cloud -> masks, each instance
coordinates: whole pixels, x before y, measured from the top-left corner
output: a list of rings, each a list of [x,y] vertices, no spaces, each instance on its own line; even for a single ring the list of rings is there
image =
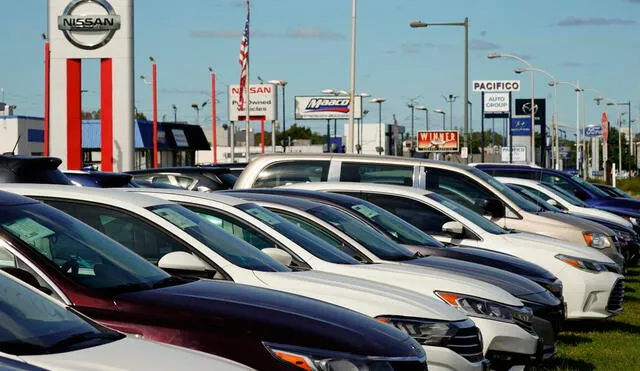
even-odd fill
[[[405,54],[416,54],[421,52],[421,44],[419,43],[403,43],[401,46],[402,52]]]
[[[638,4],[640,4],[640,0],[628,0],[629,3]]]
[[[481,31],[480,34],[483,38],[484,37],[487,35],[487,31]]]
[[[621,25],[630,25],[637,24],[637,21],[629,19],[615,18],[588,18],[568,17],[555,24],[558,26],[598,26]],[[639,0],[633,0],[639,2]]]
[[[259,32],[254,31],[250,33],[252,38],[257,37],[262,38],[267,37],[290,38],[319,39],[344,39],[345,35],[336,32],[326,31],[316,27],[301,27],[288,30],[284,33]],[[194,38],[242,38],[242,30],[196,30],[190,32],[190,36]]]
[[[497,44],[483,40],[473,39],[470,44],[470,49],[475,50],[492,50],[499,49],[501,46]]]
[[[562,63],[562,66],[569,67],[580,67],[584,66],[584,63],[578,62],[566,62]]]

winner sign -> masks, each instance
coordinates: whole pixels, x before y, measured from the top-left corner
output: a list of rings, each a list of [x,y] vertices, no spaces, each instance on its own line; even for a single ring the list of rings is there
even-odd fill
[[[439,131],[417,131],[417,151],[424,152],[460,152],[459,143],[459,131],[451,131],[441,130]]]

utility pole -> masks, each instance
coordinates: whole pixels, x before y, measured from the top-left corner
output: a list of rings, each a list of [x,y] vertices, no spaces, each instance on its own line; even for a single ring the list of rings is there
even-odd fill
[[[452,121],[453,115],[453,111],[452,107],[454,102],[455,102],[458,97],[459,96],[454,96],[453,94],[449,94],[448,97],[443,95],[445,102],[449,103],[450,108],[449,112],[450,122],[450,130],[454,129],[453,128]]]

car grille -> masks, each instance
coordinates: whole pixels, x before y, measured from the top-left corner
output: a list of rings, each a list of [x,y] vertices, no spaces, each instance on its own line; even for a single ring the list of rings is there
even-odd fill
[[[527,322],[514,317],[514,320],[517,325],[522,328],[526,331],[531,334],[536,334],[532,323],[531,322]]]
[[[482,361],[484,359],[483,352],[483,347],[479,329],[475,326],[473,327],[463,328],[459,329],[455,335],[448,340],[446,347],[473,363]]]
[[[618,312],[622,310],[622,306],[624,295],[624,280],[618,280],[615,284],[611,292],[607,306],[607,311],[612,312]]]

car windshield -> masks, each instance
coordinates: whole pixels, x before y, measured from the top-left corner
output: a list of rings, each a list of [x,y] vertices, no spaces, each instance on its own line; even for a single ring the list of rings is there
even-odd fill
[[[186,208],[176,204],[165,204],[148,207],[148,209],[182,230],[234,265],[251,270],[269,272],[289,272],[291,270],[279,262],[258,250],[248,243],[226,232],[206,219],[191,211]]]
[[[509,232],[479,214],[456,202],[438,194],[434,193],[430,193],[425,195],[427,197],[456,213],[487,232],[493,234],[508,234]]]
[[[308,213],[330,224],[347,235],[355,240],[372,253],[382,260],[390,260],[397,261],[414,259],[414,255],[410,251],[399,245],[384,235],[350,215],[338,209],[323,205],[307,210]]]
[[[488,183],[507,198],[517,205],[521,210],[534,213],[540,211],[538,206],[531,202],[525,199],[514,191],[505,185],[483,171],[476,168],[470,168],[469,171],[473,174],[477,176]]]
[[[253,216],[269,226],[314,256],[325,261],[338,264],[360,264],[360,262],[316,236],[292,223],[274,212],[252,203],[244,203],[235,207]]]
[[[524,188],[517,185],[509,185],[509,187],[517,192],[524,198],[529,201],[534,203],[540,207],[541,211],[563,212],[560,209],[552,205],[542,198],[530,191]]]
[[[577,183],[584,188],[585,188],[590,192],[600,197],[606,198],[610,198],[611,196],[605,192],[587,181],[584,180],[578,176],[573,175],[570,179]]]
[[[102,339],[101,342],[123,338],[124,336],[83,319],[72,311],[33,291],[5,275],[0,273],[0,352],[17,356],[51,354],[69,350],[70,345],[75,350],[82,349],[82,345],[87,346],[97,345],[95,341]]]
[[[374,225],[382,230],[396,242],[401,244],[418,246],[439,247],[445,247],[438,241],[414,226],[386,210],[376,205],[369,203],[356,203],[348,206],[349,208],[368,220]]]
[[[25,205],[0,207],[0,228],[20,240],[27,246],[54,264],[59,270],[76,283],[89,289],[120,292],[152,288],[154,284],[169,277],[169,275],[121,245],[85,224],[52,207],[39,203]]]
[[[588,205],[578,198],[563,189],[559,186],[554,184],[546,183],[539,183],[542,187],[552,192],[559,197],[570,204],[575,206],[584,207],[589,207]]]

